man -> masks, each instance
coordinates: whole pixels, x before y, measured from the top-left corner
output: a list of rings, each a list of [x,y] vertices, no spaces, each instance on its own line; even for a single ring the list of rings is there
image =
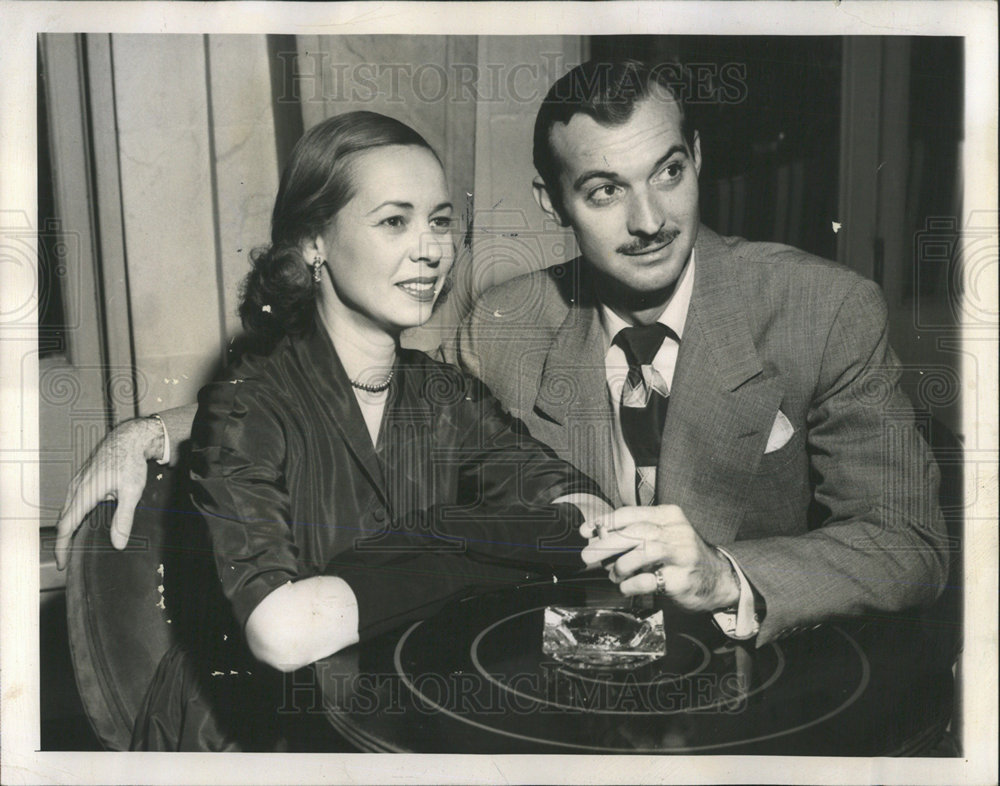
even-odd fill
[[[482,379],[535,436],[596,480],[619,509],[584,525],[582,534],[599,536],[582,553],[588,565],[611,558],[609,573],[627,595],[658,591],[690,611],[712,612],[727,635],[761,644],[834,615],[891,612],[930,601],[939,593],[947,568],[943,523],[937,501],[937,471],[926,445],[915,431],[910,405],[897,387],[898,362],[888,346],[885,304],[877,287],[848,270],[788,247],[719,237],[698,223],[698,176],[702,163],[700,143],[669,72],[634,63],[588,63],[555,82],[537,116],[534,143],[536,201],[550,217],[575,231],[581,258],[500,285],[484,295],[446,353]],[[114,433],[89,474],[76,482],[59,528],[61,549],[85,512],[110,491],[121,498],[112,540],[124,546],[141,484],[138,451],[158,458],[165,440],[156,423],[133,425],[134,437]],[[120,444],[131,445],[133,481],[113,488],[96,480]],[[170,433],[181,437],[191,410],[171,415]]]
[[[720,237],[698,223],[699,139],[666,75],[636,63],[587,63],[554,84],[538,114],[534,135],[535,197],[546,215],[573,229],[582,253],[578,260],[505,283],[486,294],[460,332],[461,363],[486,382],[536,436],[597,480],[609,496],[624,504],[662,503],[657,507],[619,509],[606,526],[618,536],[601,541],[610,551],[643,542],[615,563],[611,576],[627,594],[660,590],[691,611],[739,610],[738,615],[716,617],[737,639],[757,635],[757,644],[834,615],[895,610],[932,600],[940,590],[947,564],[934,461],[913,426],[911,406],[897,387],[898,362],[888,346],[886,308],[877,286],[844,268],[791,248]],[[660,322],[662,343],[631,373],[622,328]],[[641,443],[643,417],[655,447],[652,460]],[[625,406],[634,389],[629,374],[638,380],[639,407]],[[647,413],[659,398],[662,427]],[[590,563],[602,553],[593,545],[583,553]]]

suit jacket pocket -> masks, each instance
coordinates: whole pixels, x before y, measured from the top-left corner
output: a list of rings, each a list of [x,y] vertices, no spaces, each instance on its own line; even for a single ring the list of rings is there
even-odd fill
[[[805,429],[800,427],[796,429],[786,444],[774,451],[763,455],[760,460],[755,474],[759,476],[764,475],[771,475],[779,472],[790,464],[798,457],[805,460]]]
[[[809,468],[804,429],[799,429],[786,444],[776,451],[762,456],[756,473],[748,478],[751,486],[747,501],[747,509],[738,538],[754,538],[801,533],[807,531],[807,514],[811,492],[809,481]]]

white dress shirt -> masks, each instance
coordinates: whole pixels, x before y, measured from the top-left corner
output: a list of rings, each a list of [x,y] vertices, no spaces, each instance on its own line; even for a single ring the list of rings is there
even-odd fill
[[[613,456],[616,481],[621,500],[627,505],[636,505],[635,476],[636,470],[634,460],[623,435],[619,416],[623,389],[628,371],[628,363],[623,350],[612,341],[622,329],[632,326],[602,303],[599,308],[606,348],[605,361],[606,377],[614,414],[613,423]],[[740,597],[736,609],[716,612],[714,616],[719,627],[731,638],[742,639],[750,638],[758,633],[759,625],[755,617],[753,591],[735,560],[725,550],[715,547],[732,565],[740,586]],[[657,321],[668,327],[682,340],[693,289],[696,252],[692,250],[690,259],[678,282],[669,302]],[[668,335],[650,364],[669,390],[672,386],[680,345]]]
[[[605,360],[606,377],[614,414],[613,425],[613,456],[617,486],[622,501],[627,505],[636,505],[635,479],[635,463],[621,430],[620,415],[622,392],[628,373],[628,363],[623,349],[612,343],[615,336],[623,329],[632,326],[602,303],[600,313],[606,349]],[[678,282],[672,297],[657,321],[669,328],[682,339],[693,287],[695,258],[693,249],[692,255]],[[672,337],[667,336],[650,364],[666,384],[667,390],[671,387],[680,346]]]

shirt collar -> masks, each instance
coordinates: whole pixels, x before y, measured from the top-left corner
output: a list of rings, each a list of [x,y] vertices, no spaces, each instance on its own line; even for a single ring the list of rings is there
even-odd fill
[[[695,251],[693,247],[688,262],[665,309],[656,321],[671,328],[679,338],[683,338],[683,332],[693,290],[695,259]],[[631,326],[602,302],[599,308],[606,350],[611,347],[614,337],[623,329]]]

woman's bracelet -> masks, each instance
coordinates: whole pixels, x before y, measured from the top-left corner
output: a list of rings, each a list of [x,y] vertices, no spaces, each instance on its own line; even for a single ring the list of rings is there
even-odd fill
[[[163,438],[163,449],[161,458],[155,460],[161,465],[167,465],[170,463],[171,455],[170,442],[166,426],[161,416],[157,413],[154,413],[148,416],[148,418],[157,422],[160,426]]]

